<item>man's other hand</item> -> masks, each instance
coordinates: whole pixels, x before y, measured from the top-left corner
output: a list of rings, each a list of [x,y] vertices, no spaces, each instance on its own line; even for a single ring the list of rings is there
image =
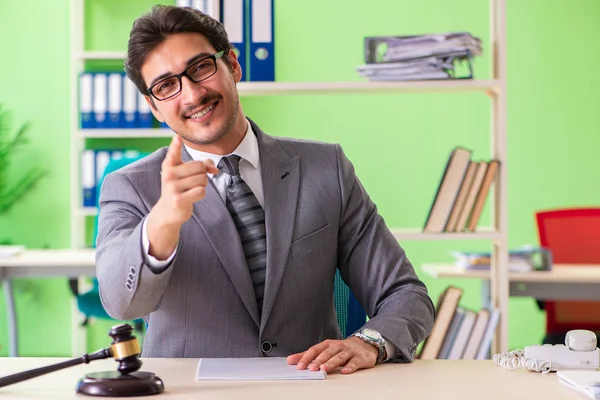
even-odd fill
[[[298,369],[307,369],[315,371],[321,369],[326,372],[330,372],[341,367],[341,372],[344,374],[352,373],[360,369],[371,368],[376,364],[378,353],[376,347],[365,342],[357,337],[351,337],[344,340],[326,340],[313,346],[306,351],[299,353],[293,354],[287,357],[288,364],[297,365]]]

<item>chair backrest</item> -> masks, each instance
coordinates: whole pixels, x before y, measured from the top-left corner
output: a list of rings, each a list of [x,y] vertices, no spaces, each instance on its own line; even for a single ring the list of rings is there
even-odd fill
[[[337,315],[338,324],[340,328],[343,337],[345,338],[355,332],[365,324],[366,320],[366,314],[364,310],[349,288],[343,280],[338,270],[336,270],[334,285],[334,303]]]
[[[111,159],[105,168],[101,176],[101,179],[97,182],[96,189],[97,196],[96,201],[99,208],[99,196],[101,187],[105,177],[110,173],[115,171],[136,161],[148,155],[150,153],[136,153],[136,156],[128,156],[126,155],[120,158],[116,159]],[[98,216],[96,216],[94,223],[93,245],[95,248],[96,239],[98,232]]]
[[[536,213],[536,218],[540,245],[552,251],[553,263],[564,264],[600,264],[600,208],[570,208],[541,211]],[[600,302],[584,301],[545,301],[544,306],[546,313],[546,333],[564,332],[574,329],[588,329],[594,331],[600,331]]]

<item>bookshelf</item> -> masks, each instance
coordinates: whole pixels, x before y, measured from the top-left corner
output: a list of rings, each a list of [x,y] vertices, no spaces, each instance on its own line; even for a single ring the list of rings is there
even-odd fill
[[[341,82],[243,82],[238,84],[239,96],[273,96],[359,93],[410,93],[479,92],[487,96],[491,104],[491,157],[500,161],[500,172],[496,178],[490,196],[492,207],[492,227],[480,228],[475,232],[439,233],[424,233],[420,227],[412,229],[392,229],[394,235],[399,241],[480,240],[490,241],[492,256],[492,266],[490,274],[492,306],[500,310],[501,316],[492,348],[494,352],[508,351],[508,302],[509,298],[508,279],[507,180],[506,111],[506,26],[505,0],[489,0],[490,46],[486,52],[492,55],[492,78],[488,80],[466,80],[387,82],[367,82],[361,81]],[[88,51],[84,46],[85,0],[71,0],[71,38],[72,42],[71,85],[71,183],[71,244],[73,248],[83,247],[82,239],[85,235],[85,220],[96,215],[96,210],[82,207],[80,183],[80,154],[85,148],[87,138],[113,139],[118,142],[119,138],[168,138],[174,133],[168,129],[98,129],[82,130],[79,126],[78,99],[78,77],[88,60],[122,60],[126,53],[122,51]]]

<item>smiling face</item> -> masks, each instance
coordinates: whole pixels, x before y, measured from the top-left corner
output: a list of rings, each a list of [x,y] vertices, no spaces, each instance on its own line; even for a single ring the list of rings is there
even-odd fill
[[[181,77],[181,92],[162,101],[146,96],[146,100],[150,103],[154,115],[159,121],[167,123],[171,129],[181,136],[185,143],[195,149],[216,154],[227,154],[234,150],[244,137],[247,129],[247,124],[240,105],[236,85],[241,80],[241,68],[233,51],[216,60],[217,72],[201,82],[195,83],[186,76]],[[148,88],[159,82],[167,84],[154,87],[164,91],[169,91],[169,85],[177,80],[163,81],[167,77],[179,74],[185,71],[193,77],[201,77],[203,68],[211,68],[212,59],[206,59],[217,52],[203,35],[196,33],[178,33],[168,37],[149,53],[141,69],[142,76]],[[230,66],[221,58],[228,57]]]

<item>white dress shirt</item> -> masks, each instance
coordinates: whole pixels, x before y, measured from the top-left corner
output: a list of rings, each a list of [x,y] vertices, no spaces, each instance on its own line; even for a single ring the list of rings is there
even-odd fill
[[[259,152],[257,138],[248,122],[246,135],[235,150],[231,154],[241,156],[239,167],[241,177],[248,185],[261,205],[264,209],[264,196],[261,173]],[[146,228],[146,220],[145,218],[142,229],[142,240],[144,252],[147,258],[147,262],[151,267],[158,268],[164,268],[169,264],[176,254],[176,250],[164,261],[158,260],[149,254],[149,241]],[[207,174],[225,203],[226,200],[226,190],[231,178],[229,174],[222,171],[217,174]],[[204,152],[193,149],[185,145],[186,149],[194,161],[211,159],[216,167],[224,156]],[[388,359],[395,353],[395,346],[385,339],[385,345]]]
[[[264,198],[259,156],[258,143],[255,135],[249,123],[248,122],[246,134],[238,146],[231,154],[241,156],[239,167],[241,177],[248,185],[261,205],[264,209]],[[164,261],[158,260],[149,254],[149,241],[146,228],[146,218],[142,228],[143,233],[142,238],[144,253],[147,257],[147,262],[151,267],[160,268],[166,267],[175,256],[176,250]],[[226,190],[231,178],[229,174],[222,171],[216,175],[212,174],[207,174],[225,203],[226,197]],[[216,167],[224,156],[200,151],[191,148],[186,145],[184,146],[194,161],[198,161],[211,159]]]

